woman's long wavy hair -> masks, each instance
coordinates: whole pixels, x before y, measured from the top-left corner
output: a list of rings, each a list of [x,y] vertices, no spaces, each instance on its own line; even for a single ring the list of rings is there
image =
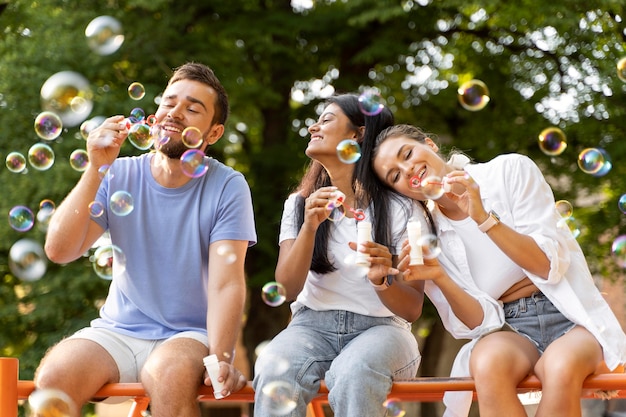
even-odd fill
[[[389,247],[392,241],[389,224],[390,220],[390,208],[389,199],[381,199],[385,204],[372,204],[373,198],[383,192],[388,193],[388,189],[378,181],[371,181],[368,167],[373,149],[375,139],[382,130],[393,125],[394,119],[392,112],[386,107],[379,113],[375,115],[367,115],[362,112],[359,106],[358,96],[354,94],[342,94],[329,97],[324,106],[335,104],[341,109],[351,122],[355,130],[364,126],[364,134],[357,140],[361,147],[361,156],[355,164],[352,180],[352,187],[355,194],[355,206],[362,209],[371,206],[369,221],[373,224],[373,237],[375,241]],[[312,159],[296,190],[298,194],[295,207],[298,229],[302,226],[304,219],[304,207],[305,199],[319,188],[332,185],[330,177],[323,165]],[[331,222],[327,220],[321,223],[316,234],[313,255],[310,269],[318,273],[328,273],[337,269],[328,258],[328,242]]]

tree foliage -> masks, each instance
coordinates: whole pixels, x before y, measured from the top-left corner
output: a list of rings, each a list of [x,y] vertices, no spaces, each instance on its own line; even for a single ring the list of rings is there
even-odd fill
[[[579,239],[595,271],[610,279],[620,272],[610,255],[612,239],[626,231],[625,219],[616,202],[626,192],[625,143],[622,131],[626,121],[626,83],[617,77],[616,64],[626,53],[625,9],[621,0],[563,0],[559,2],[483,0],[471,2],[456,0],[336,0],[314,1],[305,8],[282,0],[217,0],[209,2],[157,0],[57,0],[37,1],[15,0],[2,5],[0,51],[0,157],[14,151],[23,153],[40,140],[33,132],[33,120],[41,111],[40,88],[53,73],[68,70],[79,72],[91,82],[94,107],[90,117],[127,113],[141,105],[148,115],[157,108],[155,102],[173,68],[189,60],[211,65],[230,93],[232,112],[224,138],[211,150],[213,156],[244,172],[252,188],[259,243],[248,252],[247,264],[250,292],[250,308],[245,333],[249,348],[271,337],[287,323],[288,307],[272,308],[263,304],[259,292],[264,283],[272,281],[277,254],[277,236],[283,200],[296,183],[305,166],[306,127],[317,117],[317,104],[330,92],[361,91],[367,87],[377,88],[400,122],[413,123],[436,135],[445,149],[458,148],[482,162],[504,152],[520,152],[529,155],[542,167],[558,198],[571,201],[581,232]],[[22,282],[9,270],[9,250],[15,241],[27,237],[43,243],[45,227],[19,233],[0,221],[0,354],[21,357],[23,377],[30,377],[44,350],[65,335],[88,323],[105,297],[108,283],[95,276],[88,256],[67,265],[50,265],[43,279],[33,282]],[[51,145],[57,158],[52,169],[17,174],[0,167],[1,212],[6,215],[15,204],[35,209],[44,198],[59,203],[81,175],[67,164],[70,152],[85,145],[77,126],[69,126]],[[112,15],[123,24],[125,38],[120,50],[110,55],[96,55],[87,45],[84,32],[88,22],[100,15]],[[490,103],[482,110],[474,112],[463,109],[456,98],[459,84],[472,79],[484,80],[490,91]],[[584,174],[576,163],[581,149],[601,146],[612,159],[612,169],[604,176]],[[568,147],[561,155],[547,156],[538,147],[537,135],[548,126],[558,126],[567,134]],[[127,95],[127,87],[134,80],[144,84],[147,96],[138,103]],[[141,152],[126,143],[123,155]]]

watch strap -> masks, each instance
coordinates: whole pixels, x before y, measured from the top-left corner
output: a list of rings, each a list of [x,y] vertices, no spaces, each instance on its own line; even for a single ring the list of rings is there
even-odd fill
[[[492,209],[489,213],[489,217],[482,223],[478,226],[479,230],[484,233],[488,232],[491,228],[500,223],[500,220],[498,215]]]

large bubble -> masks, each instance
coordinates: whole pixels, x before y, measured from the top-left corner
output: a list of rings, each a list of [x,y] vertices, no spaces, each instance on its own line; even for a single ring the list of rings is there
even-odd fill
[[[47,259],[40,243],[30,239],[20,239],[11,246],[9,253],[9,267],[11,271],[15,276],[23,281],[31,282],[41,279],[46,272],[47,268]]]
[[[113,54],[120,48],[124,41],[123,29],[121,23],[114,17],[103,15],[95,18],[88,24],[85,30],[85,34],[88,45],[93,52],[99,55],[104,56]]]
[[[37,389],[28,397],[28,403],[30,411],[30,415],[33,417],[71,417],[74,413],[75,406],[69,395],[60,390],[54,389]]]
[[[46,111],[53,112],[61,118],[64,126],[71,127],[80,125],[89,115],[93,108],[93,94],[88,81],[82,74],[72,71],[62,71],[56,73],[47,79],[42,86],[40,92],[42,108]]]

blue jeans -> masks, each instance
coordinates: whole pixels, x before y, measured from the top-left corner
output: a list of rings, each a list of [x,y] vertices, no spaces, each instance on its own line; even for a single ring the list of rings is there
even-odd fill
[[[573,328],[575,324],[566,318],[542,292],[535,292],[530,296],[503,304],[505,319],[506,323],[510,325],[516,332],[530,339],[542,355],[550,343],[563,335]]]
[[[384,416],[386,411],[384,405],[394,379],[406,379],[415,377],[421,358],[417,344],[409,323],[397,317],[371,317],[341,310],[315,311],[305,307],[296,312],[288,326],[271,341],[262,351],[256,362],[253,384],[255,393],[254,417],[267,417],[278,415],[264,396],[262,388],[275,381],[284,381],[294,390],[289,393],[296,407],[288,414],[279,414],[294,417],[305,417],[307,404],[318,394],[321,379],[325,380],[329,391],[329,403],[336,417],[371,417]]]

